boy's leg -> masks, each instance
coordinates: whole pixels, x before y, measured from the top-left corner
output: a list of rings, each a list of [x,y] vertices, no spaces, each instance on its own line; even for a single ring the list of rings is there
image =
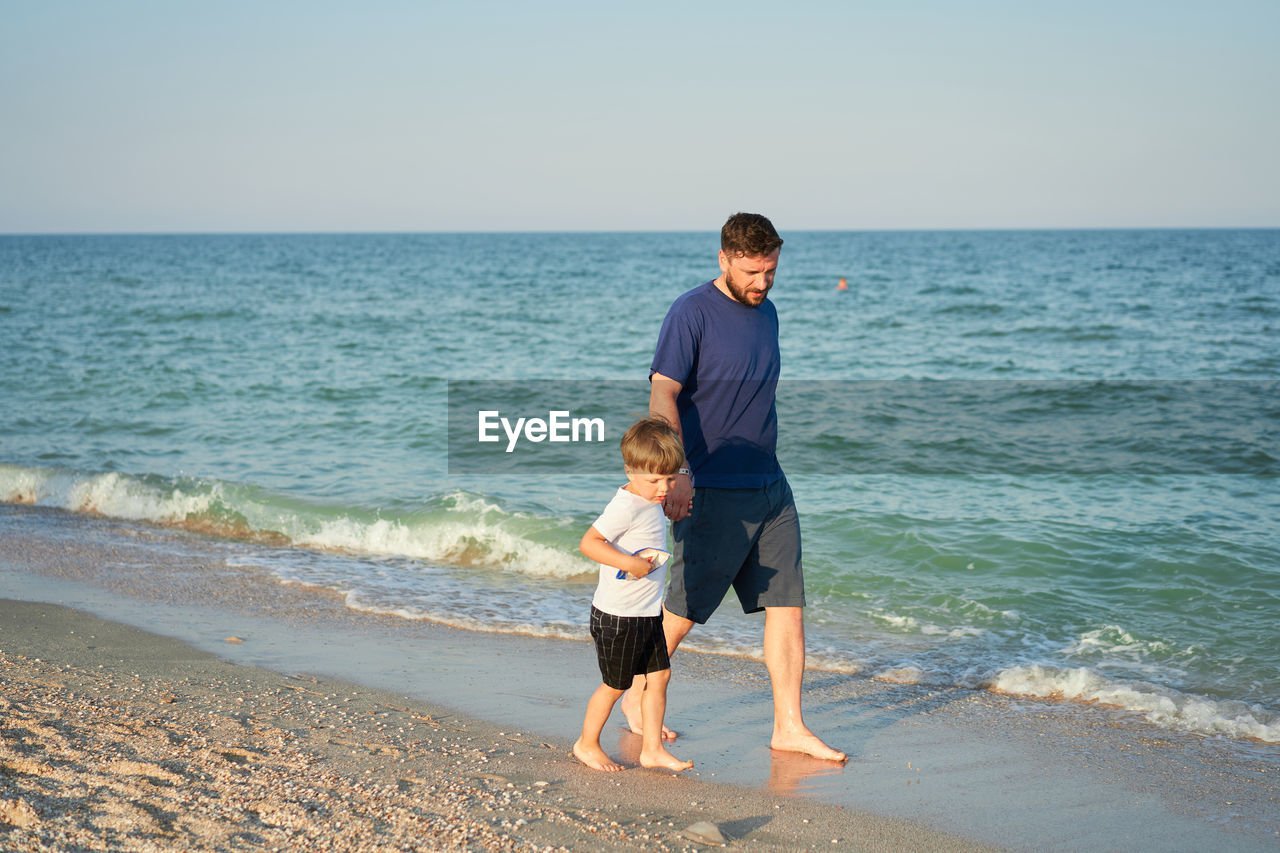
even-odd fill
[[[573,746],[574,755],[584,764],[594,769],[611,772],[619,771],[624,768],[612,760],[604,751],[599,741],[602,730],[610,715],[617,700],[626,691],[614,688],[602,683],[590,697],[584,718],[581,736]]]
[[[648,768],[659,768],[680,771],[693,768],[693,762],[678,759],[667,750],[663,742],[666,695],[671,673],[670,668],[658,671],[651,672],[644,676],[645,684],[642,700],[643,718],[642,748],[640,756],[641,765]]]
[[[586,765],[598,770],[615,771],[624,769],[606,754],[600,744],[600,735],[618,698],[623,695],[637,667],[633,660],[637,627],[634,620],[606,613],[593,606],[590,617],[590,631],[595,646],[602,682],[588,701],[581,736],[573,748],[574,754]]]
[[[622,700],[621,707],[629,728],[633,733],[643,735],[643,698],[646,680],[645,676],[637,675]],[[672,613],[664,607],[662,626],[668,654],[672,655],[680,643],[693,627],[695,622]],[[674,740],[678,735],[663,725],[662,732],[662,740]]]

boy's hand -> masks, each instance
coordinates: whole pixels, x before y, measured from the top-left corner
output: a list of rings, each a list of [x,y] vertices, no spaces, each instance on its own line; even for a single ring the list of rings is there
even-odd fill
[[[630,555],[627,558],[629,565],[627,568],[619,568],[616,577],[620,580],[625,580],[628,574],[639,579],[645,577],[654,570],[653,562],[656,556],[656,554],[646,558]]]
[[[644,578],[654,570],[653,562],[654,557],[642,558],[633,555],[630,559],[633,565],[625,570],[630,574],[638,578]]]

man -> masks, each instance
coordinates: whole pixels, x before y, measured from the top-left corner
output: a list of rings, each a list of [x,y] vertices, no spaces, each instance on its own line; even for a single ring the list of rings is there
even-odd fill
[[[804,596],[798,519],[790,490],[776,457],[777,422],[774,396],[780,370],[777,312],[767,297],[772,286],[783,241],[766,217],[738,212],[721,229],[720,277],[678,297],[664,320],[651,369],[651,415],[665,419],[679,430],[691,471],[683,469],[664,499],[664,510],[673,523],[675,550],[662,624],[670,654],[696,624],[705,623],[732,585],[746,613],[765,611],[764,654],[772,685],[775,715],[771,747],[842,762],[847,756],[825,744],[805,726],[800,710],[805,655],[803,617]],[[639,690],[634,686],[622,703],[629,720],[638,719]]]

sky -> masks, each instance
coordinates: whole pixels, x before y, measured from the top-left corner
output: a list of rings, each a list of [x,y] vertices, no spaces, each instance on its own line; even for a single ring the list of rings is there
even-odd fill
[[[390,2],[0,0],[0,233],[714,230],[735,209],[763,212],[785,229],[1280,227],[1280,4],[1273,0],[1049,2],[718,2]]]

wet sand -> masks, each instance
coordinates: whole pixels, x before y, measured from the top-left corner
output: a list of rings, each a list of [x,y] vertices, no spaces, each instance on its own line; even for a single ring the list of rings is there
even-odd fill
[[[0,649],[4,656],[4,770],[0,771],[0,847],[26,837],[34,849],[126,849],[110,817],[146,790],[156,849],[200,848],[475,849],[691,847],[680,831],[699,820],[714,823],[741,849],[904,849],[1143,850],[1272,850],[1280,847],[1280,747],[1165,731],[1120,711],[958,689],[885,683],[857,675],[810,672],[806,678],[806,715],[811,726],[852,758],[846,767],[768,750],[770,708],[767,675],[756,661],[685,653],[676,656],[668,722],[683,734],[672,751],[698,765],[681,775],[636,769],[608,776],[581,767],[568,753],[596,676],[589,644],[562,640],[471,632],[354,611],[333,593],[285,585],[227,559],[227,543],[39,508],[0,506],[0,596],[61,603],[95,614],[14,602],[0,605]],[[604,744],[625,764],[635,765],[639,739],[618,727]],[[175,778],[142,774],[105,776],[100,756],[113,756],[114,769],[157,766]],[[285,824],[271,824],[248,805],[259,804]],[[42,761],[63,776],[25,772]]]

